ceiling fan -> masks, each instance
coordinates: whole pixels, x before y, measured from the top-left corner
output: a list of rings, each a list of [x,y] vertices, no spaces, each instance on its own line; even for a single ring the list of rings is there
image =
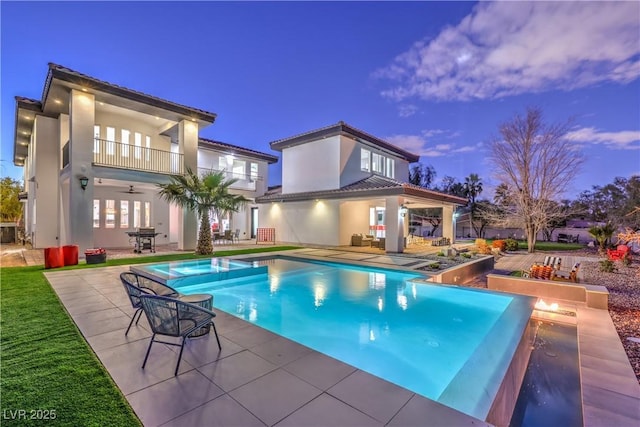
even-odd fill
[[[132,194],[144,194],[143,192],[134,190],[134,186],[132,185],[130,185],[128,190],[124,191],[121,191],[121,193]]]

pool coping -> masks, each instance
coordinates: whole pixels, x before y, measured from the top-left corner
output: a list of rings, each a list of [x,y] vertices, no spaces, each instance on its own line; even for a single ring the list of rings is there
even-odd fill
[[[608,311],[589,308],[576,303],[582,401],[583,405],[583,425],[596,426],[613,423],[618,426],[637,425],[640,420],[640,387],[627,358]],[[126,270],[128,266],[65,271],[45,272],[45,276],[96,354],[113,377],[109,360],[104,361],[103,341],[95,338],[101,335],[115,343],[112,349],[122,350],[135,370],[139,370],[139,356],[130,357],[131,350],[123,351],[128,346],[136,347],[134,353],[139,353],[140,341],[144,342],[143,351],[148,341],[149,330],[125,339],[123,332],[133,312],[116,274]],[[362,407],[363,403],[351,401],[355,398],[328,389],[319,389],[320,393],[277,422],[284,426],[294,421],[301,422],[304,415],[317,417],[317,407],[332,407],[336,411],[329,416],[337,416],[348,413],[354,416],[366,416],[372,425],[403,425],[424,422],[425,410],[433,422],[450,421],[458,425],[489,425],[481,421],[414,394],[405,399],[389,419]],[[172,390],[178,380],[169,374],[158,377],[157,381],[131,393],[121,390],[145,425],[155,425],[147,419],[152,411],[141,403],[140,396],[147,392],[157,392],[157,388]],[[197,412],[204,413],[214,406],[232,407],[245,415],[257,418],[234,400],[235,390],[221,392],[213,398],[173,418],[175,422]],[[415,272],[416,264],[409,268],[382,263],[335,258],[336,254],[343,251],[332,251],[332,257],[312,257],[319,259]],[[256,346],[240,346],[227,337],[222,327],[223,346],[235,348],[234,354],[224,354],[211,362],[225,359],[244,352],[252,354],[269,343]],[[78,312],[74,297],[79,288],[83,293],[99,300],[95,312]],[[367,393],[373,393],[377,390],[390,391],[389,386],[405,390],[376,378],[368,378],[366,373],[358,373],[355,377],[364,377],[376,386],[367,388]],[[291,376],[286,364],[255,380],[263,379],[283,370],[282,376]],[[176,354],[164,352],[163,356],[172,374]],[[274,252],[268,255],[300,253],[299,257],[312,258],[302,250]],[[239,328],[248,333],[252,328],[263,329],[237,318],[237,322],[247,324]],[[181,373],[190,371],[189,380],[199,372],[197,367],[181,368]],[[225,316],[219,316],[222,325],[236,323]],[[101,316],[113,317],[117,322],[105,322]],[[85,324],[89,317],[102,326]],[[338,383],[354,378],[355,370]],[[259,257],[259,254],[249,254],[235,259]],[[166,412],[166,408],[153,408],[154,411]],[[345,391],[354,384],[344,384]],[[426,276],[431,276],[428,272],[418,271]],[[139,326],[138,331],[144,331],[145,326]],[[185,379],[184,374],[176,378]]]

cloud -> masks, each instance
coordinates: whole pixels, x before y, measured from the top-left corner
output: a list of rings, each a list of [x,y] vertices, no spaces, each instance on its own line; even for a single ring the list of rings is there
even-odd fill
[[[403,104],[398,106],[398,116],[404,118],[412,116],[417,113],[418,109],[418,107],[414,105],[410,104]]]
[[[640,131],[628,131],[608,132],[600,131],[592,127],[584,127],[570,132],[565,136],[569,139],[573,141],[597,144],[603,144],[610,148],[617,149],[640,149]]]
[[[569,90],[606,82],[627,83],[640,77],[640,2],[480,2],[457,26],[444,28],[435,38],[418,41],[407,51],[397,56],[391,64],[375,72],[374,77],[393,82],[391,87],[382,91],[383,96],[399,101],[411,98],[435,100],[459,100],[492,99],[525,93],[535,93],[550,90]]]
[[[457,147],[451,143],[439,143],[433,144],[429,142],[429,138],[436,135],[442,138],[450,139],[450,135],[458,136],[460,132],[454,132],[447,130],[434,129],[434,130],[423,130],[420,135],[411,135],[403,134],[393,135],[385,138],[385,140],[412,153],[425,157],[439,157],[451,155],[457,153],[462,153],[476,151],[482,144]]]

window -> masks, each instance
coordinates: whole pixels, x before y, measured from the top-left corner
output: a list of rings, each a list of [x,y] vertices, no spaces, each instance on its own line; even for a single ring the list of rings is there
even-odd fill
[[[146,155],[145,160],[148,161],[150,160],[150,156],[151,140],[150,136],[146,135],[145,138]]]
[[[139,132],[135,132],[134,135],[134,143],[135,147],[134,152],[134,158],[136,159],[140,159],[141,157],[142,136]]]
[[[106,154],[109,155],[114,155],[115,151],[115,128],[111,127],[106,127],[106,138],[108,142],[106,144]]]
[[[223,170],[227,170],[227,162],[225,157],[221,156],[220,158],[219,156],[219,162],[218,169],[222,171]]]
[[[96,153],[96,154],[100,152],[100,126],[98,125],[94,125],[94,153]]]
[[[122,129],[121,132],[121,153],[122,157],[129,157],[130,131],[126,130],[127,129]]]
[[[94,199],[93,204],[93,228],[99,228],[100,226],[100,200],[98,199]]]
[[[390,178],[394,178],[394,159],[390,158],[387,158],[386,161],[386,169],[385,176],[389,177]]]
[[[370,161],[371,153],[370,151],[363,148],[361,148],[361,170],[363,171],[370,172]]]
[[[115,222],[116,224],[115,215],[115,200],[105,200],[105,228],[111,228],[111,229],[115,228]]]
[[[120,228],[128,228],[129,226],[129,201],[124,200],[120,200]]]
[[[150,202],[144,202],[144,206],[145,210],[144,219],[145,227],[150,227],[151,221],[151,214],[150,209],[151,211]]]
[[[246,179],[246,162],[244,161],[238,160],[234,160],[232,166],[233,178],[240,179]]]
[[[373,172],[382,174],[384,171],[384,158],[383,156],[376,153],[373,153],[372,158],[372,170]]]
[[[250,164],[250,179],[252,182],[256,182],[258,179],[258,164],[253,162],[251,163]]]
[[[134,228],[139,228],[140,226],[141,212],[141,202],[139,201],[134,201],[133,222],[133,224]]]

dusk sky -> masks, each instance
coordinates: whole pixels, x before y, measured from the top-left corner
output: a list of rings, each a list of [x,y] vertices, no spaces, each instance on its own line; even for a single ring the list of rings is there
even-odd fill
[[[640,2],[482,2],[191,2],[100,2],[1,2],[1,175],[21,179],[23,170],[12,165],[16,95],[40,100],[49,61],[108,82],[218,114],[217,122],[199,132],[202,136],[270,153],[269,142],[342,121],[422,156],[420,161],[435,168],[438,181],[448,174],[462,181],[471,173],[479,174],[487,189],[496,185],[487,162],[487,142],[498,135],[498,125],[531,106],[541,107],[548,122],[575,121],[569,135],[588,160],[566,197],[571,199],[594,185],[606,185],[618,176],[627,178],[640,173]],[[270,184],[280,184],[280,164],[270,169]],[[493,194],[486,191],[480,197],[492,198]]]

